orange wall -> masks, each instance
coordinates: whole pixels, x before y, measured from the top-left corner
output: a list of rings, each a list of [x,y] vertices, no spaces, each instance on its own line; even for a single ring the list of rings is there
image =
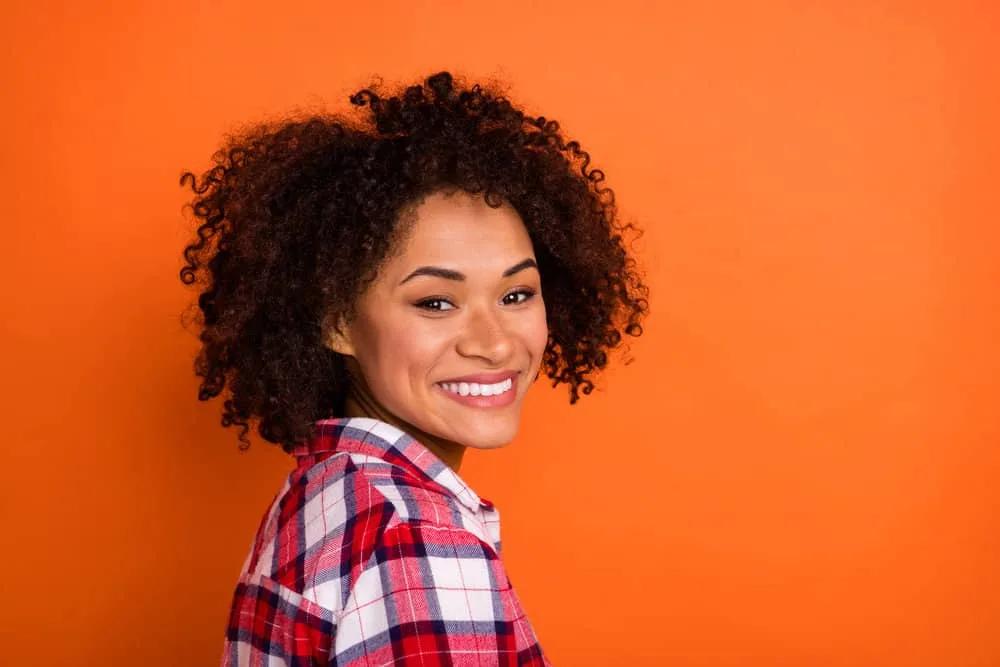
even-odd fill
[[[293,107],[335,102],[377,72],[394,79],[448,68],[506,79],[529,108],[559,119],[607,171],[625,211],[649,229],[642,243],[655,310],[632,364],[609,373],[600,392],[573,409],[541,383],[529,403],[523,436],[507,451],[471,454],[463,474],[503,511],[506,562],[542,641],[556,665],[974,667],[1000,664],[1000,224],[1000,10],[990,2],[481,2],[19,2],[2,6],[4,253],[4,352],[0,654],[5,664],[174,666],[216,663],[233,582],[261,513],[285,473],[284,455],[264,445],[240,455],[233,434],[218,428],[218,406],[197,404],[190,362],[196,346],[176,318],[189,298],[176,277],[185,230],[180,169],[201,168],[227,128]]]

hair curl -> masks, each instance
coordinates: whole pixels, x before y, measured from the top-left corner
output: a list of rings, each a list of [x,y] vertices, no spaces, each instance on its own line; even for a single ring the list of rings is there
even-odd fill
[[[314,421],[342,413],[349,382],[343,358],[323,344],[326,322],[350,315],[356,298],[375,277],[398,237],[400,212],[430,193],[447,189],[481,195],[492,207],[507,202],[522,216],[535,250],[547,306],[549,338],[541,366],[554,384],[567,383],[572,404],[593,390],[592,376],[607,365],[608,351],[621,345],[624,334],[638,337],[648,306],[647,289],[626,246],[633,225],[618,222],[613,192],[577,142],[565,140],[555,120],[526,115],[501,94],[478,85],[462,87],[446,71],[385,97],[376,89],[364,89],[349,97],[360,118],[323,114],[255,126],[228,140],[201,177],[186,171],[180,181],[194,192],[191,210],[199,222],[194,240],[185,247],[181,281],[199,288],[201,348],[195,364],[201,401],[226,393],[222,426],[239,426],[243,447],[253,419],[262,438],[286,448],[311,434]]]

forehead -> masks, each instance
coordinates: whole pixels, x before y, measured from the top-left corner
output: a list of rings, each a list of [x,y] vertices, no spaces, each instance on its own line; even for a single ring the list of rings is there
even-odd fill
[[[397,254],[392,262],[402,271],[409,264],[433,264],[452,266],[491,268],[494,264],[506,268],[513,262],[534,256],[530,238],[521,218],[513,208],[505,204],[497,209],[489,206],[482,197],[459,193],[437,193],[424,198],[401,219],[405,227]]]

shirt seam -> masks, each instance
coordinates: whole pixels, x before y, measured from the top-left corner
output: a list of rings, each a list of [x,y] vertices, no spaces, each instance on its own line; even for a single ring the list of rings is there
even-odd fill
[[[499,559],[500,555],[496,547],[466,528],[451,522],[437,521],[427,518],[403,517],[392,502],[363,472],[363,468],[355,463],[348,452],[340,452],[315,465],[323,465],[339,454],[346,455],[351,466],[364,478],[366,483],[390,511],[389,515],[374,540],[372,553],[361,568],[356,578],[352,578],[345,592],[341,594],[342,600],[339,610],[331,609],[317,600],[306,597],[305,590],[299,592],[275,582],[278,585],[332,614],[338,626],[344,614],[344,607],[361,575],[369,571],[376,556],[378,548],[384,545],[386,536],[389,532],[406,527],[413,527],[423,525],[462,532],[472,537]],[[310,570],[308,577],[304,577],[302,581],[315,581],[320,568],[319,558]],[[441,487],[448,492],[447,496],[460,503],[448,489]],[[395,464],[385,462],[389,465],[404,470]],[[267,575],[260,575],[272,581]]]

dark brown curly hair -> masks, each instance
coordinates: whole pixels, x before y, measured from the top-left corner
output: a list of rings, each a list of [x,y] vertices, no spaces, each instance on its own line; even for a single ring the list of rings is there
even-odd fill
[[[201,379],[199,400],[208,400],[226,392],[222,424],[242,427],[238,437],[245,447],[251,422],[256,422],[262,438],[287,448],[311,434],[314,421],[342,414],[349,381],[343,358],[324,344],[327,323],[350,317],[356,298],[374,278],[398,239],[400,212],[430,193],[445,190],[481,195],[492,207],[507,202],[521,215],[534,247],[547,308],[549,339],[541,367],[554,384],[567,383],[572,404],[593,390],[592,376],[607,365],[608,351],[621,345],[624,334],[638,337],[648,307],[647,291],[627,246],[637,230],[617,219],[614,194],[579,143],[565,139],[556,121],[527,115],[498,92],[479,85],[462,86],[446,71],[387,96],[373,87],[350,96],[358,117],[324,114],[256,126],[232,138],[213,157],[213,167],[200,176],[185,171],[180,182],[194,191],[191,210],[199,222],[194,240],[185,247],[181,281],[197,285],[201,347],[194,370]]]

